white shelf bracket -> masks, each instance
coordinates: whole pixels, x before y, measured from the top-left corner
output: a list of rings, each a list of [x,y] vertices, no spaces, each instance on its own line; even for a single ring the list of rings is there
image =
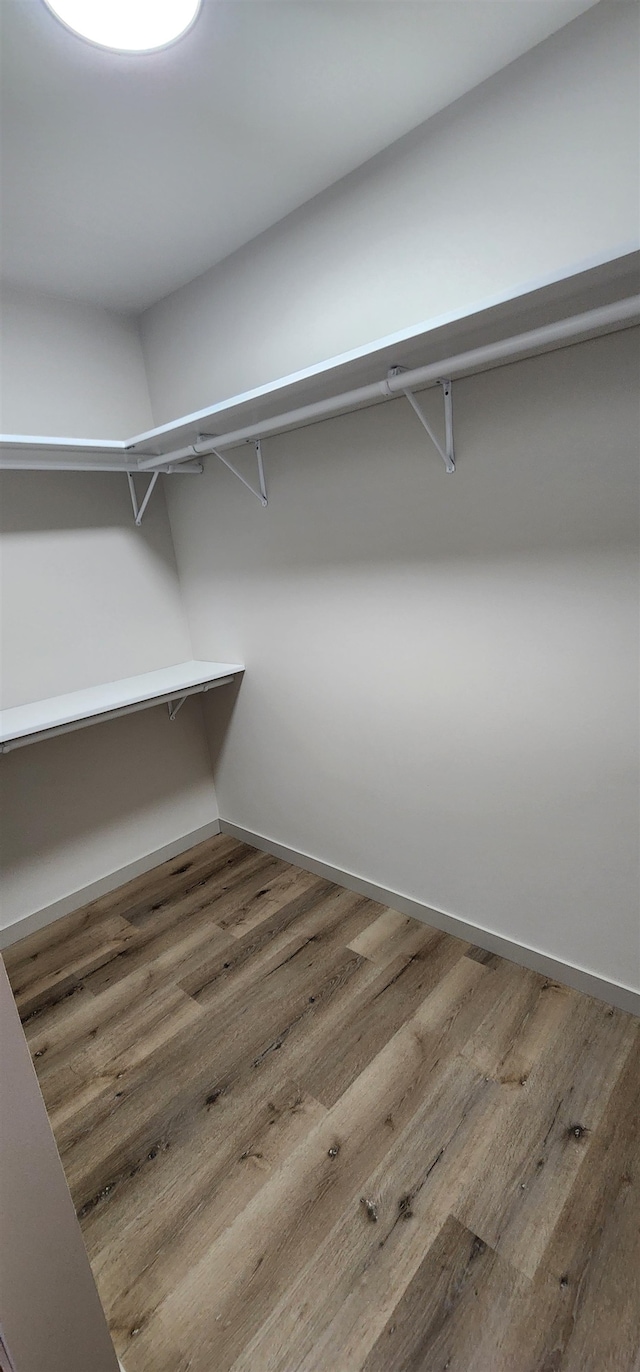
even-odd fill
[[[450,473],[455,472],[455,458],[453,424],[452,395],[452,382],[448,379],[439,379],[438,384],[442,389],[444,408],[445,434],[445,447],[441,445],[414,394],[411,389],[403,389],[403,393],[406,397],[444,462],[446,471]],[[389,375],[395,377],[400,376],[405,369],[401,367],[395,367],[390,370]]]
[[[169,700],[167,704],[169,720],[174,721],[177,715],[177,714],[188,697],[187,693],[177,700]]]
[[[142,501],[139,505],[138,501],[133,477],[130,472],[126,472],[134,516],[135,524],[138,528],[141,526],[143,517],[160,474],[157,470],[152,476]]]
[[[208,450],[215,456],[236,476],[249,491],[257,497],[263,507],[267,507],[268,501],[261,445],[261,440],[254,441],[256,454],[258,474],[259,489],[255,488],[229,460],[222,452],[215,448]],[[202,434],[198,436],[197,443],[204,441],[211,436]]]
[[[223,686],[229,684],[234,680],[233,676],[225,676],[214,680],[210,682],[202,683],[184,690],[179,697],[171,698],[166,698],[169,719],[173,721],[185,702],[190,696],[198,694],[203,694],[219,686]]]
[[[238,470],[238,466],[233,466],[233,462],[229,462],[228,458],[215,447],[206,450],[214,457],[218,457],[238,479],[265,508],[270,503],[266,497],[265,467],[262,458],[262,446],[259,438],[254,440],[255,458],[258,465],[258,491]],[[213,438],[213,434],[199,434],[196,442],[205,443],[207,439]],[[247,438],[247,443],[251,442]]]

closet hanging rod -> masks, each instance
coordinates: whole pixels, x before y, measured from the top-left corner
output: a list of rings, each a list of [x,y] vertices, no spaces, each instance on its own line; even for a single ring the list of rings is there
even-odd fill
[[[220,435],[205,436],[184,447],[164,454],[138,458],[137,470],[148,471],[211,454],[214,449],[229,448],[317,420],[401,395],[408,389],[426,388],[454,375],[478,369],[489,369],[519,356],[530,355],[538,349],[565,343],[584,335],[593,337],[595,331],[617,324],[632,323],[640,318],[640,298],[639,294],[468,351],[419,368],[412,369],[363,386],[298,408]]]

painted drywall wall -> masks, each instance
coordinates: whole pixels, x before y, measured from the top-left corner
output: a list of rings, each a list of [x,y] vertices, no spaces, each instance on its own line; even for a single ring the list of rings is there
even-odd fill
[[[637,242],[639,213],[638,72],[638,6],[617,1],[599,5],[206,274],[166,298],[142,316],[141,331],[155,421],[161,423],[445,312],[467,306],[601,254],[613,256]]]
[[[13,924],[91,885],[217,819],[217,809],[199,699],[186,702],[173,723],[169,721],[166,706],[150,709],[10,752],[0,759],[0,851],[2,859],[2,928],[9,931],[2,941],[12,941],[32,928]],[[84,902],[84,896],[68,904],[68,909]]]
[[[0,321],[0,399],[2,432],[74,437],[123,439],[150,426],[151,414],[137,321],[98,307],[3,285]]]
[[[8,472],[2,474],[0,520],[2,704],[8,707],[169,665],[192,657],[163,490],[159,482],[141,528],[136,530],[124,475]],[[0,759],[4,880],[0,925],[10,925],[218,817],[199,703],[194,701],[170,724],[165,710],[158,709],[25,748]],[[98,309],[12,291],[4,322],[4,366],[2,374],[3,431],[95,437],[126,435],[150,423],[142,359],[135,324]]]
[[[5,970],[0,959],[0,1012],[2,1052],[0,1079],[0,1211],[2,1239],[0,1250],[0,1328],[18,1372],[118,1372],[118,1364],[95,1286],[79,1226]]]
[[[207,702],[220,813],[231,822],[512,940],[623,985],[640,987],[637,746],[638,634],[638,330],[629,330],[453,383],[458,471],[449,477],[407,402],[402,399],[264,442],[270,505],[264,511],[225,469],[209,467],[197,495],[185,483],[170,490],[170,514],[195,653],[245,661],[247,672],[233,709],[220,699]],[[421,396],[435,426],[442,424],[437,393]]]
[[[1,475],[2,507],[0,513],[2,592],[2,700],[5,708],[183,661],[191,657],[166,509],[162,496],[151,501],[141,529],[135,528],[125,476],[106,473],[8,473]]]

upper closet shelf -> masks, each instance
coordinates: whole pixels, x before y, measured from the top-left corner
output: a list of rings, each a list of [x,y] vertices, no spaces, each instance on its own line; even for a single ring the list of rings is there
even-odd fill
[[[466,308],[454,311],[226,400],[127,440],[91,440],[18,435],[0,436],[0,467],[13,469],[111,471],[145,473],[153,479],[160,473],[198,473],[204,456],[219,456],[266,505],[260,438],[378,403],[406,394],[451,472],[453,464],[450,394],[443,390],[445,405],[445,445],[439,445],[412,393],[505,363],[633,325],[640,320],[640,252],[626,250],[615,256],[591,261]],[[255,444],[258,462],[258,488],[251,485],[221,453],[249,442]],[[137,492],[129,481],[134,514],[139,524],[152,488],[139,506]]]
[[[180,664],[20,706],[16,706],[0,712],[0,752],[7,752],[15,748],[98,722],[102,722],[135,711],[167,702],[170,720],[174,718],[187,697],[229,683],[244,670],[242,665],[191,660]]]

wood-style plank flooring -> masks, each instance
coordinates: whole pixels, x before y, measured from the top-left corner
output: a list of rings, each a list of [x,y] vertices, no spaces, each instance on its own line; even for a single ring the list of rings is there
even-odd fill
[[[105,1310],[126,1372],[638,1372],[640,1361],[640,1022],[633,1017],[221,835],[17,944],[6,961]]]

